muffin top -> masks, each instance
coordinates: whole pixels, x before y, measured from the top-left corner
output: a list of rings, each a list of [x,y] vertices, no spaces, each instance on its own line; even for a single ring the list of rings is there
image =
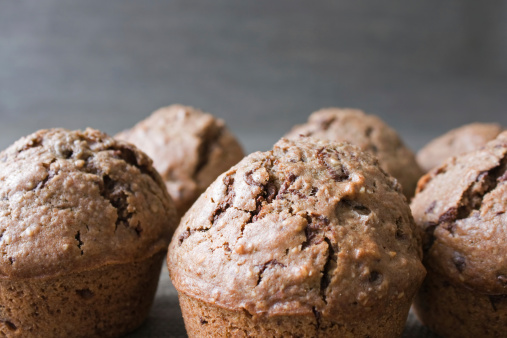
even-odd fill
[[[434,169],[420,180],[417,191],[411,206],[416,223],[424,230],[425,261],[429,268],[447,277],[452,282],[467,286],[479,292],[494,294],[507,294],[507,237],[506,233],[507,215],[507,132],[503,132],[495,139],[479,150],[450,158],[439,167]]]
[[[352,143],[360,147],[363,151],[367,151],[376,156],[382,169],[394,177],[401,183],[404,195],[410,199],[414,194],[417,181],[423,174],[415,159],[414,153],[403,144],[397,133],[380,119],[373,115],[368,115],[359,110],[351,109],[328,108],[312,113],[306,124],[296,126],[284,137],[295,138],[300,135],[340,142],[344,141]]]
[[[494,139],[501,133],[503,129],[499,124],[491,123],[471,123],[452,130],[433,140],[429,143],[417,153],[417,160],[422,169],[426,172],[436,167],[444,162],[447,158],[458,155],[478,149],[483,146],[488,142]]]
[[[149,155],[153,159],[155,168],[158,170],[166,184],[169,192],[175,202],[179,214],[183,215],[203,191],[222,173],[241,160],[244,155],[240,145],[234,136],[230,133],[223,120],[215,118],[211,115],[194,108],[180,105],[172,105],[158,110],[132,128],[115,136],[117,138],[134,144]]]
[[[342,319],[351,314],[357,318],[357,311],[382,311],[390,301],[405,298],[409,302],[426,273],[421,262],[420,240],[414,231],[415,225],[408,206],[397,182],[378,167],[376,159],[352,145],[302,137],[295,140],[281,139],[271,151],[253,153],[219,177],[196,202],[182,220],[173,237],[168,254],[168,266],[173,283],[179,291],[201,300],[234,310],[245,310],[254,315],[318,314],[330,318],[340,315]]]
[[[153,169],[151,160],[143,153],[130,144],[115,140],[96,130],[72,131],[61,129],[39,131],[19,140],[0,154],[0,278],[27,278],[52,276],[92,269],[114,263],[125,263],[146,258],[166,248],[177,222],[175,208],[158,173]]]

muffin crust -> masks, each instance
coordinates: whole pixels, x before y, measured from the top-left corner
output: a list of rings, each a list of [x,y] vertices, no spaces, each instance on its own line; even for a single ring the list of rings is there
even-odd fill
[[[400,301],[408,305],[425,274],[421,261],[420,243],[409,208],[397,182],[378,167],[375,159],[355,146],[302,137],[294,141],[283,139],[277,143],[272,151],[253,153],[219,177],[196,202],[182,220],[171,242],[168,257],[168,266],[173,283],[180,293],[209,305],[232,311],[243,311],[253,318],[300,316],[325,319],[333,322],[358,321],[358,312],[378,317]]]
[[[153,169],[151,160],[143,153],[125,142],[117,141],[98,131],[89,128],[84,132],[53,129],[39,131],[18,141],[0,154],[0,278],[24,278],[50,276],[95,268],[114,263],[124,263],[143,259],[165,250],[171,236],[176,219],[174,207],[157,172]]]
[[[420,180],[416,196],[411,205],[415,221],[425,232],[426,255],[425,262],[433,269],[457,284],[462,284],[479,292],[491,294],[507,294],[507,237],[504,230],[507,219],[506,211],[507,207],[507,132],[503,132],[483,149],[448,159],[444,164],[429,173]]]
[[[397,133],[379,118],[373,115],[368,115],[357,109],[325,108],[311,114],[307,123],[294,127],[285,137],[293,139],[301,135],[338,142],[346,141],[354,144],[377,157],[380,165],[386,172],[394,177],[401,183],[404,195],[409,199],[414,195],[417,181],[424,173],[416,162],[413,152],[405,146]]]
[[[451,337],[502,337],[507,335],[505,320],[507,316],[507,237],[505,231],[507,219],[507,132],[504,132],[481,149],[448,159],[441,166],[434,169],[420,180],[417,193],[412,203],[412,209],[416,222],[424,232],[424,263],[428,270],[428,274],[415,300],[416,313],[423,323],[442,336]]]
[[[480,148],[490,141],[494,139],[502,132],[503,128],[499,125],[495,123],[471,123],[452,130],[433,140],[429,143],[417,153],[417,160],[422,169],[427,172],[443,163],[447,158],[475,150]]]
[[[134,127],[115,136],[118,139],[133,143],[153,159],[155,167],[161,175],[167,186],[169,192],[176,204],[177,210],[181,217],[203,191],[222,173],[241,160],[244,156],[241,146],[225,125],[224,121],[194,108],[180,105],[172,105],[157,110],[148,118],[140,122]]]

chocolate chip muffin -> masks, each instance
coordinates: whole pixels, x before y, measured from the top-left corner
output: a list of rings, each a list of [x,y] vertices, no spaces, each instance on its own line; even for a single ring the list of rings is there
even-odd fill
[[[471,123],[452,130],[433,140],[429,143],[417,153],[417,160],[422,169],[427,172],[444,162],[447,158],[478,149],[485,145],[488,142],[494,139],[501,133],[503,129],[500,125],[493,123]]]
[[[401,335],[412,299],[425,274],[421,261],[422,252],[409,207],[397,181],[380,169],[375,158],[347,142],[342,144],[308,138],[293,140],[281,139],[271,151],[253,153],[219,177],[195,203],[182,220],[171,242],[168,255],[168,266],[173,283],[178,292],[187,331],[190,337],[228,336],[269,337],[316,337],[321,336],[352,337],[395,337]]]
[[[213,117],[212,115],[191,107],[179,105],[173,105],[157,110],[148,118],[140,122],[131,129],[118,134],[115,138],[135,144],[153,159],[155,168],[159,171],[175,203],[180,216],[184,214],[202,192],[222,173],[241,160],[244,156],[241,146],[225,125],[224,121]]]
[[[360,110],[352,109],[326,108],[311,114],[306,124],[296,126],[284,137],[291,138],[296,138],[300,135],[340,142],[344,141],[352,143],[360,147],[363,151],[367,151],[376,156],[382,169],[397,179],[401,184],[404,195],[410,199],[414,194],[417,181],[423,174],[415,159],[414,153],[405,146],[397,133],[376,116],[366,114]]]
[[[423,323],[439,334],[445,337],[507,337],[507,243],[505,228],[507,220],[507,132],[503,132],[494,140],[490,142],[482,149],[451,158],[439,167],[434,169],[420,180],[417,193],[412,203],[412,210],[417,224],[425,232],[424,245],[425,255],[424,262],[428,270],[428,275],[416,299],[415,306],[417,314]]]
[[[131,331],[141,324],[149,311],[157,285],[163,258],[177,219],[175,208],[158,173],[153,169],[151,160],[132,145],[115,140],[96,130],[88,129],[84,132],[54,129],[39,131],[21,139],[0,154],[0,332],[2,336],[32,337],[114,337]]]

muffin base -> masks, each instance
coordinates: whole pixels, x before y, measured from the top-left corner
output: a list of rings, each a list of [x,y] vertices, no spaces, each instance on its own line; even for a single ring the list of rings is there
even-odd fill
[[[383,313],[381,318],[373,318],[366,314],[353,323],[347,322],[342,323],[334,322],[321,318],[317,321],[316,316],[283,316],[255,318],[245,311],[232,311],[189,297],[179,291],[179,300],[188,336],[193,337],[317,337],[391,337],[399,337],[403,331],[410,305],[397,304]]]
[[[0,278],[0,336],[15,337],[116,337],[136,329],[145,319],[151,306],[157,286],[165,252],[160,252],[147,259],[131,263],[109,265],[96,269],[73,274],[54,277],[10,280]]]
[[[415,299],[414,306],[414,312],[422,323],[438,334],[444,337],[507,337],[507,295],[489,295],[476,293],[469,289],[451,284],[442,276],[433,272],[429,271]]]

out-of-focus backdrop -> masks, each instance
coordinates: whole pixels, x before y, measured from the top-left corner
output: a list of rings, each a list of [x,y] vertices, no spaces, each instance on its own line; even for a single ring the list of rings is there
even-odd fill
[[[91,126],[112,134],[130,127],[159,107],[174,103],[193,105],[224,119],[243,144],[247,152],[267,149],[294,124],[303,122],[312,111],[328,106],[356,107],[379,116],[400,132],[407,144],[415,150],[449,129],[473,121],[497,121],[507,126],[507,2],[500,0],[481,1],[471,0],[431,0],[415,2],[398,0],[328,1],[279,0],[233,1],[220,0],[122,1],[5,0],[0,3],[0,148],[4,148],[20,137],[38,129],[58,126],[73,129]],[[133,336],[184,335],[174,290],[170,288],[167,274],[163,274],[163,280],[154,309],[146,325]],[[404,336],[414,336],[408,330]]]
[[[75,129],[91,126],[113,134],[134,124],[160,106],[176,103],[193,105],[225,119],[248,152],[267,149],[294,124],[303,122],[312,111],[325,106],[357,107],[380,116],[400,132],[408,145],[416,150],[433,137],[461,124],[477,120],[507,122],[507,2],[500,0],[483,2],[471,0],[431,1],[302,1],[296,0],[216,1],[119,1],[8,0],[0,2],[0,148],[4,148],[20,137],[38,129],[57,126]]]

